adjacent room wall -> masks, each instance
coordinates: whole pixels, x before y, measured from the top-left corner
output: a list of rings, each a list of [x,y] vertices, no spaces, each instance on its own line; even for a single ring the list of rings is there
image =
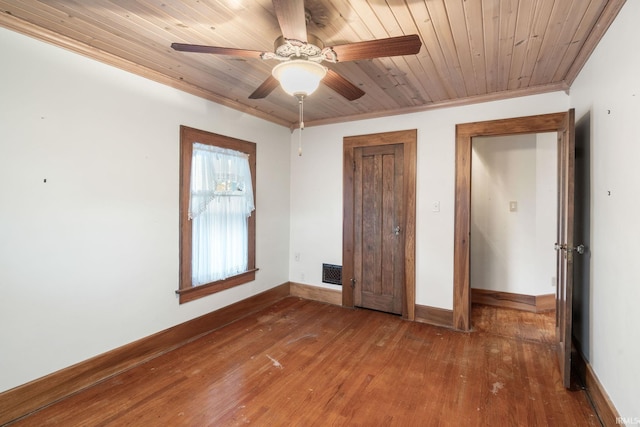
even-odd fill
[[[3,58],[0,73],[0,282],[3,292],[0,302],[0,392],[248,297],[288,281],[289,231],[289,130],[88,59],[4,29],[0,28],[0,48]],[[257,142],[257,278],[254,282],[179,306],[175,291],[178,287],[178,204],[179,130],[180,124]]]
[[[637,266],[639,250],[640,224],[638,213],[640,209],[639,187],[640,179],[640,134],[637,129],[640,116],[640,50],[631,47],[630,42],[640,40],[640,27],[637,20],[640,15],[640,2],[628,0],[571,88],[571,104],[576,110],[576,122],[589,128],[580,130],[587,133],[588,155],[591,179],[587,186],[591,213],[586,226],[590,240],[587,253],[590,279],[587,288],[580,291],[581,299],[575,303],[580,315],[574,333],[584,354],[621,415],[636,424],[640,421],[640,399],[638,388],[640,381],[640,342],[637,329],[640,300],[640,270]]]
[[[558,185],[557,178],[558,158],[557,143],[557,133],[541,133],[536,135],[536,222],[535,227],[537,231],[532,248],[535,258],[535,278],[538,289],[539,295],[556,293],[556,252],[553,246],[557,240],[557,193]]]
[[[528,295],[542,295],[555,293],[555,252],[553,247],[556,231],[556,138],[555,134],[531,134],[496,137],[478,137],[473,139],[472,166],[471,231],[471,264],[470,279],[472,288]]]

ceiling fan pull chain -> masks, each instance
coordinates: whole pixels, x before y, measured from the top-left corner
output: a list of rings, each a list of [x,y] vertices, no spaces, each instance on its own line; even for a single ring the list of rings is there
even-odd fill
[[[302,156],[302,131],[304,130],[303,111],[303,103],[304,95],[300,95],[298,96],[299,104],[299,144],[298,156]]]

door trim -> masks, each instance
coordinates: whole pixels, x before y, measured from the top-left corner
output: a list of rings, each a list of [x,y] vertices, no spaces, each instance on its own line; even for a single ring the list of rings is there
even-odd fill
[[[354,239],[354,150],[358,147],[367,147],[379,145],[402,144],[404,156],[404,183],[403,187],[405,243],[404,252],[404,284],[402,316],[408,320],[415,320],[415,240],[416,218],[416,197],[417,129],[401,131],[344,137],[343,142],[343,237],[342,276],[343,280],[342,293],[342,305],[346,307],[354,307],[354,291],[350,281],[353,277]]]
[[[471,211],[471,168],[472,138],[478,136],[495,136],[550,132],[560,132],[564,129],[567,112],[540,115],[462,124],[456,125],[456,142],[455,157],[456,161],[455,184],[454,259],[453,310],[453,325],[455,329],[466,331],[471,330],[470,271],[470,246],[469,242]]]

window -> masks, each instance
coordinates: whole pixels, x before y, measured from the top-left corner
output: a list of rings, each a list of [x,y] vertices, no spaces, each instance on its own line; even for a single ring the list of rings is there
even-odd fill
[[[187,127],[181,125],[180,156],[180,287],[178,292],[181,304],[255,279],[255,192],[256,144]]]

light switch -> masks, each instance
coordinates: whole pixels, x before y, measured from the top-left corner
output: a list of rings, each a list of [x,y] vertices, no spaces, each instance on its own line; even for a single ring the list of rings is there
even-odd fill
[[[512,212],[516,212],[517,210],[517,201],[510,201],[509,204],[509,211]]]
[[[440,212],[440,203],[439,201],[436,201],[432,202],[432,212]]]

